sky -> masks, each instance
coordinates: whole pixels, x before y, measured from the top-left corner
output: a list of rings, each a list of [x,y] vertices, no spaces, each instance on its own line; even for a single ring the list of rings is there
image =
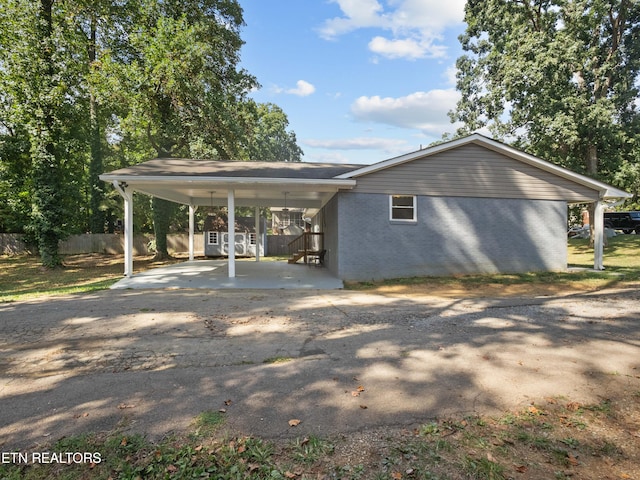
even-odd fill
[[[459,96],[455,89],[455,61],[462,52],[457,38],[464,30],[463,16],[465,0],[238,0],[244,11],[245,26],[242,31],[243,46],[241,67],[256,77],[261,87],[250,95],[259,103],[274,103],[284,111],[304,153],[303,162],[318,162],[370,164],[420,149],[439,139],[446,132],[453,133],[457,127],[450,122],[447,112],[453,108]]]

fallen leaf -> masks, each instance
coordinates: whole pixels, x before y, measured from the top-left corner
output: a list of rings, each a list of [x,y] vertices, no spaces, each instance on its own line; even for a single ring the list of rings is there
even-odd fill
[[[487,460],[491,462],[496,463],[496,461],[492,454],[491,453],[487,453],[486,458],[487,456]]]
[[[202,447],[204,446],[201,445],[197,446],[194,450],[197,452],[201,451],[204,448]]]
[[[291,472],[287,471],[284,474],[285,477],[291,479],[295,478],[296,476],[297,475]]]
[[[224,401],[224,403],[226,406],[230,406],[232,404],[232,400],[230,399],[228,399]]]
[[[309,439],[310,438],[306,437],[302,440],[300,445],[303,446],[307,444],[308,442],[309,444]]]
[[[408,475],[412,475],[414,473],[414,469],[410,468],[405,471],[405,473]]]
[[[515,470],[520,473],[526,473],[527,471],[527,467],[523,465],[519,465],[521,466],[515,466]]]
[[[353,397],[357,397],[360,396],[360,392],[358,391],[352,391],[351,394]]]
[[[362,409],[366,409],[369,408],[365,405],[362,405],[361,403],[360,408]]]
[[[356,390],[359,392],[364,392],[365,390],[365,388],[361,385],[359,385]]]
[[[400,472],[392,472],[391,477],[395,480],[401,480],[402,478],[402,473]]]
[[[118,405],[118,409],[124,409],[133,408],[136,406],[133,404],[128,404],[122,403]]]
[[[529,412],[535,415],[539,414],[540,413],[538,409],[534,406],[529,406],[528,409]]]
[[[246,451],[246,446],[244,445],[240,445],[237,450],[237,453],[242,453]]]
[[[178,468],[171,464],[167,466],[167,470],[172,473],[177,471],[178,469]]]
[[[574,456],[570,455],[569,454],[567,458],[569,463],[574,466],[577,466],[579,462],[578,461]]]
[[[566,405],[566,408],[571,411],[576,411],[581,408],[581,405],[579,403],[575,402],[571,402]]]
[[[127,437],[123,437],[120,443],[120,446],[126,446],[127,444]]]
[[[220,408],[218,411],[221,413],[225,413],[228,411],[224,408]]]
[[[292,419],[288,421],[289,426],[294,427],[300,424],[301,422],[301,420],[297,419]]]

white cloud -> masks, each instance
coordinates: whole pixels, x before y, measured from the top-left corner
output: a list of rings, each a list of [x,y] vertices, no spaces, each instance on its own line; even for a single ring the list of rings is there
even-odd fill
[[[430,40],[423,39],[416,40],[411,38],[390,40],[380,36],[375,36],[369,43],[369,48],[372,52],[391,59],[402,58],[413,60],[421,58],[430,57],[434,58],[446,56],[446,47],[439,45],[434,45]]]
[[[460,95],[454,88],[449,89],[437,89],[426,92],[416,92],[406,96],[396,98],[375,96],[369,97],[363,96],[358,98],[351,106],[351,113],[357,121],[379,123],[407,129],[416,129],[427,135],[434,136],[439,136],[448,131],[452,131],[457,126],[451,124],[447,113],[455,107]]]
[[[451,65],[445,70],[444,75],[445,80],[446,78],[447,85],[449,85],[455,87],[457,83],[457,76],[458,70],[456,66],[457,65]]]
[[[375,53],[390,58],[406,58],[410,59],[445,56],[446,47],[435,44],[446,28],[463,22],[465,0],[386,0],[386,6],[379,0],[332,0],[333,3],[337,3],[344,16],[327,19],[319,30],[321,37],[328,39],[334,39],[339,36],[362,28],[378,28],[392,33],[390,39],[378,35],[370,41],[369,48]]]
[[[286,90],[286,93],[299,96],[309,96],[315,92],[315,86],[310,83],[303,80],[298,80],[296,84],[296,88]]]
[[[289,94],[303,97],[308,96],[314,93],[316,89],[314,85],[304,80],[297,80],[295,88],[288,88],[288,89],[276,86],[273,87],[274,93],[285,93]]]
[[[388,152],[407,149],[407,144],[405,140],[397,139],[373,137],[355,137],[344,139],[330,139],[326,140],[316,139],[307,139],[302,142],[309,147],[335,150],[381,150]]]

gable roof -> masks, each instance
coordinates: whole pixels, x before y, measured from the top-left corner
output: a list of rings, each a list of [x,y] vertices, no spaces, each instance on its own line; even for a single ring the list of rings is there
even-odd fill
[[[419,159],[424,159],[443,152],[471,144],[481,146],[513,159],[599,192],[600,199],[611,200],[629,198],[633,195],[615,187],[556,165],[497,141],[476,133],[471,135],[386,160],[343,173],[335,177],[339,179],[354,179],[413,161]]]

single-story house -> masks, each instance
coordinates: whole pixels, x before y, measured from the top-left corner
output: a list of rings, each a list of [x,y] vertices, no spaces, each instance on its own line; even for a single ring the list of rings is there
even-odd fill
[[[138,191],[190,206],[190,235],[193,236],[193,213],[199,205],[208,205],[213,198],[228,208],[231,226],[235,206],[268,206],[283,206],[310,209],[317,214],[312,218],[313,232],[322,234],[324,265],[342,280],[365,280],[417,276],[498,272],[559,271],[567,268],[567,204],[595,203],[594,268],[603,270],[603,210],[630,197],[627,192],[563,168],[482,135],[475,134],[370,165],[270,162],[226,162],[186,159],[157,159],[102,175],[102,179],[113,183],[125,200],[125,252],[132,237],[132,192]],[[131,251],[125,255],[125,275],[133,273]],[[232,248],[229,260],[229,276],[235,276],[235,261]]]

